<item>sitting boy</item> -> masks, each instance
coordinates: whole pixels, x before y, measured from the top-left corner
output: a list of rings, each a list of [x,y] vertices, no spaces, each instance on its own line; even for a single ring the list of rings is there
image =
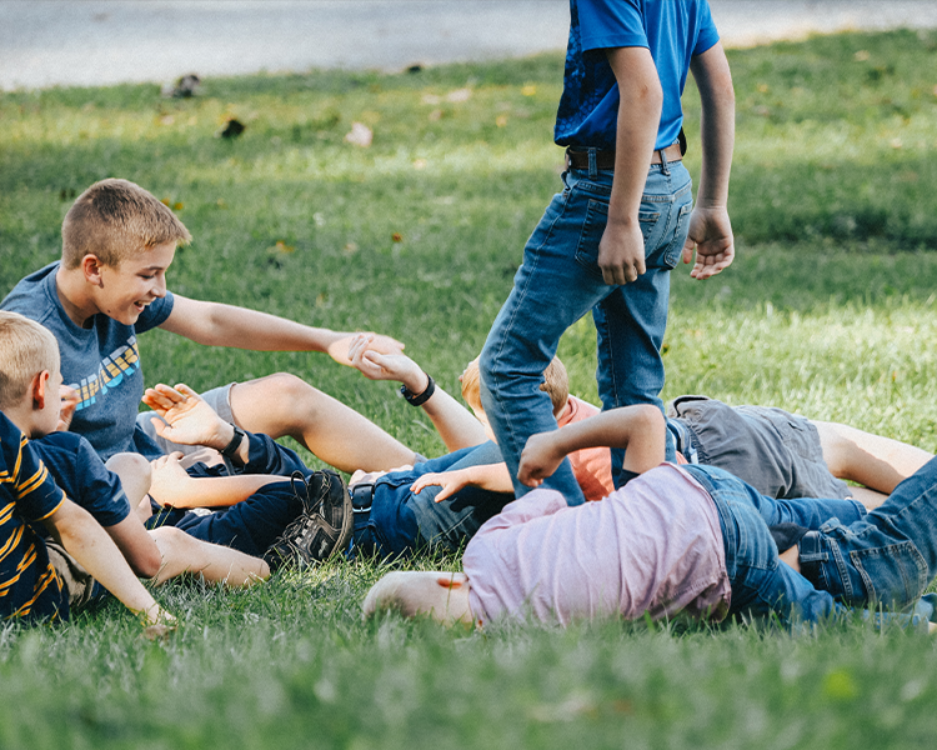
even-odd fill
[[[899,486],[880,508],[868,513],[854,500],[777,499],[765,496],[723,470],[707,466],[662,464],[635,479],[604,501],[571,508],[557,491],[542,489],[531,492],[485,523],[467,547],[463,559],[464,573],[392,573],[374,586],[363,603],[366,616],[390,607],[409,615],[425,612],[444,622],[480,623],[503,618],[525,618],[566,624],[573,620],[617,615],[626,619],[674,617],[677,613],[719,622],[728,615],[777,616],[784,622],[800,619],[810,622],[845,613],[847,607],[914,607],[937,572],[937,497],[930,491],[937,478],[936,458]],[[626,448],[626,461],[638,437],[648,460],[663,459],[664,422],[657,408],[643,405],[609,412],[559,431],[567,434],[558,441],[556,432],[534,435],[523,450],[518,478],[533,488],[560,465],[565,450],[602,445]],[[643,425],[632,419],[637,411],[643,412]]]
[[[0,619],[19,617],[28,621],[68,619],[70,610],[88,604],[102,585],[146,623],[163,631],[175,620],[159,606],[136,577],[112,540],[85,510],[68,499],[54,481],[28,441],[28,436],[48,433],[56,428],[59,416],[59,387],[61,380],[53,341],[43,352],[41,367],[35,368],[28,358],[18,357],[4,348],[4,367],[0,375],[0,551]],[[33,529],[44,526],[54,541],[44,541]],[[33,325],[48,336],[40,326]]]
[[[105,464],[83,437],[55,429],[67,425],[70,414],[60,415],[59,382],[57,343],[51,333],[39,324],[16,313],[0,311],[0,349],[5,355],[0,362],[0,407],[32,440],[30,447],[34,455],[43,462],[55,483],[71,500],[90,513],[115,543],[134,572],[159,584],[184,572],[199,575],[208,582],[223,582],[230,586],[248,585],[269,575],[269,569],[263,561],[228,548],[202,542],[173,528],[167,528],[148,533],[132,508],[143,499],[149,486],[149,464],[138,454],[117,454]],[[51,422],[53,412],[58,424]],[[55,370],[48,369],[55,362]]]
[[[166,275],[177,247],[191,240],[188,230],[171,211],[146,190],[126,180],[110,179],[94,184],[78,197],[62,222],[62,258],[21,280],[0,304],[0,308],[18,312],[48,327],[59,341],[63,377],[80,395],[71,429],[85,436],[103,458],[131,450],[152,459],[170,451],[171,446],[157,444],[136,422],[138,406],[144,390],[137,336],[156,326],[208,346],[224,346],[267,351],[327,351],[338,363],[347,364],[348,334],[308,326],[244,308],[190,299],[167,292]],[[228,422],[275,437],[292,436],[320,458],[341,469],[386,469],[412,461],[414,454],[362,416],[340,410],[340,403],[294,376],[282,373],[209,391],[206,396]],[[372,340],[374,349],[398,352],[400,343],[379,335]]]

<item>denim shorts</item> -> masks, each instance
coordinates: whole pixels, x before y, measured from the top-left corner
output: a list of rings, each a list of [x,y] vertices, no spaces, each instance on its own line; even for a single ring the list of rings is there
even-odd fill
[[[677,419],[687,427],[700,463],[719,467],[738,477],[766,496],[782,498],[847,498],[853,496],[847,484],[830,473],[824,460],[818,432],[809,420],[777,408],[750,406],[732,407],[720,401],[702,396],[680,396],[668,407],[668,416]]]

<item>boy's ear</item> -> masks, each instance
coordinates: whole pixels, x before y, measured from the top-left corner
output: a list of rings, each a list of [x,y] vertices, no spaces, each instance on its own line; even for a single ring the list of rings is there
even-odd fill
[[[88,283],[94,286],[103,286],[103,281],[101,271],[104,265],[100,259],[95,255],[89,253],[82,258],[81,263],[81,268],[85,278]]]
[[[43,370],[35,375],[32,380],[30,386],[30,395],[32,399],[34,409],[40,410],[45,408],[46,400],[49,396],[49,382],[52,374],[47,370]]]

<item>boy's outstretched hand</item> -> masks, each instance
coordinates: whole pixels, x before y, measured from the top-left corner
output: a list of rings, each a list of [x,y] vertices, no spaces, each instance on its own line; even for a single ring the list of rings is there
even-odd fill
[[[734,261],[734,239],[728,212],[724,207],[708,208],[697,206],[691,214],[688,236],[683,249],[683,263],[688,264],[693,260],[694,248],[696,252],[696,260],[690,273],[691,277],[700,280],[706,279],[717,274],[729,266]]]
[[[389,336],[367,332],[347,335],[337,339],[327,346],[327,353],[338,363],[347,366],[355,366],[351,351],[353,344],[363,337],[367,338],[369,342],[368,348],[383,354],[399,354],[405,348],[404,344]]]
[[[518,471],[518,480],[527,487],[539,487],[547,477],[551,476],[557,469],[567,454],[558,448],[556,439],[557,431],[540,433],[530,436],[521,454]]]
[[[173,442],[186,445],[205,445],[219,449],[225,447],[231,439],[232,435],[231,427],[193,390],[185,384],[179,384],[174,388],[164,384],[160,384],[145,391],[142,401],[156,412],[166,423],[155,418],[151,420],[158,435]]]
[[[359,334],[351,339],[348,351],[351,365],[371,380],[392,380],[402,383],[413,393],[422,393],[428,385],[428,378],[420,367],[409,357],[399,352],[384,353],[374,347],[374,334]]]

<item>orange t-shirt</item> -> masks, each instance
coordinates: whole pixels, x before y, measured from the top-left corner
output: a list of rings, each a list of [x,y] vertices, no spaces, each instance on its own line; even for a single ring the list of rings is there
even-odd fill
[[[587,501],[598,501],[609,495],[615,489],[612,477],[610,448],[605,447],[595,447],[573,452],[568,456],[574,473]],[[601,412],[596,406],[570,395],[567,405],[557,422],[560,427],[597,415]]]

